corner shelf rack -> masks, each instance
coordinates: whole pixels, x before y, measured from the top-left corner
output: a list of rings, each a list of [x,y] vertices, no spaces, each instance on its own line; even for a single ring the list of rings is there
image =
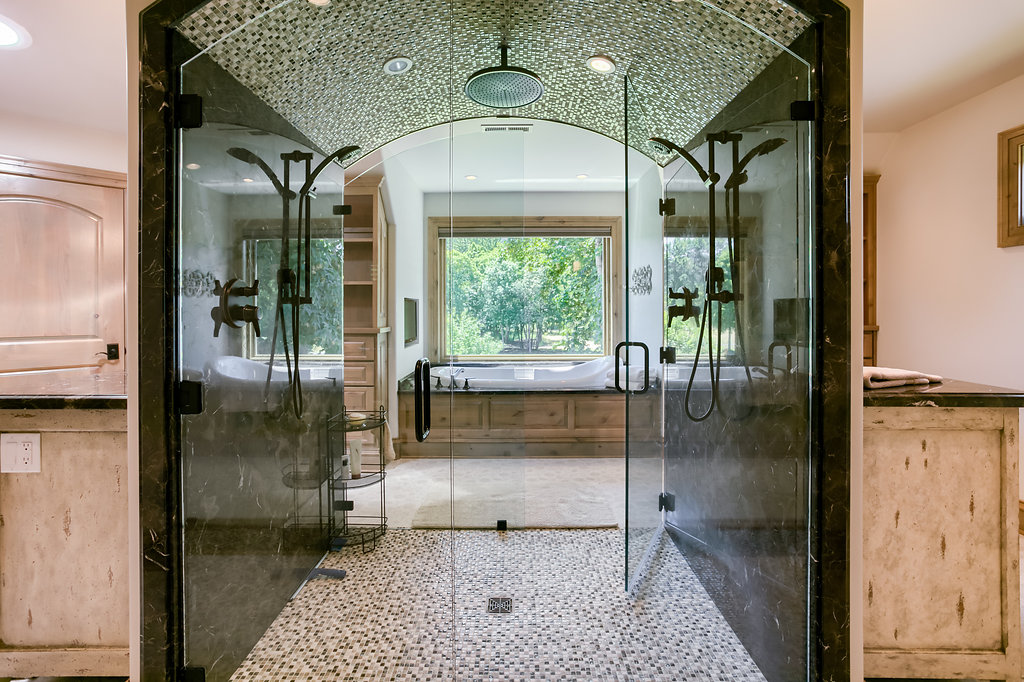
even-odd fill
[[[348,434],[355,432],[368,432],[377,431],[377,443],[384,443],[384,430],[387,420],[386,409],[382,406],[375,411],[359,412],[346,410],[328,419],[327,428],[328,435],[327,480],[328,508],[328,532],[332,550],[358,543],[365,553],[375,548],[378,540],[386,532],[387,520],[385,512],[385,455],[383,447],[375,450],[376,460],[369,465],[361,458],[359,477],[351,476],[353,468],[350,464],[351,453],[349,449]],[[374,514],[372,509],[364,513],[355,514],[354,502],[349,495],[349,491],[369,487],[379,484],[379,505]]]

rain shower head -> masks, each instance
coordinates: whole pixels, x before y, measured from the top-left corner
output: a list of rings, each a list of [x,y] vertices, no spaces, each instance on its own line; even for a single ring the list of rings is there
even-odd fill
[[[659,153],[666,154],[677,153],[697,172],[702,182],[708,187],[718,182],[721,177],[716,173],[707,173],[700,164],[691,154],[681,147],[664,138],[653,137],[648,140],[649,145]]]
[[[538,100],[543,94],[544,88],[538,76],[529,70],[507,65],[508,46],[504,44],[500,45],[502,65],[479,70],[470,76],[464,88],[466,96],[479,104],[492,108],[505,109],[526,106]]]
[[[227,153],[234,158],[246,163],[258,166],[270,180],[278,193],[289,198],[294,198],[295,194],[293,191],[284,187],[273,171],[261,158],[251,151],[247,149],[238,147],[227,148]]]

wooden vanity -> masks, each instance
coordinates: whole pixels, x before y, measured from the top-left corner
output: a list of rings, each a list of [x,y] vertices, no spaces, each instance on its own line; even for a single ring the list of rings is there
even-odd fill
[[[866,678],[936,678],[1021,679],[1021,651],[1018,525],[1019,408],[1024,405],[1024,392],[948,380],[944,384],[864,391],[864,668]]]

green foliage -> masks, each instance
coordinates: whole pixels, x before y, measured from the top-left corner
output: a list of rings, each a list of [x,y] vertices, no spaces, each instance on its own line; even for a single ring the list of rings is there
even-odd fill
[[[448,321],[448,329],[450,334],[449,347],[458,348],[460,354],[471,355],[494,355],[500,353],[503,347],[502,342],[496,338],[483,332],[481,324],[470,312],[464,310],[460,313],[450,314]]]
[[[300,353],[304,355],[343,355],[344,320],[343,315],[343,243],[341,239],[312,239],[310,276],[312,304],[302,304],[299,319]],[[263,336],[256,339],[256,354],[269,354],[275,319],[275,308],[277,300],[277,272],[280,267],[281,247],[278,239],[259,239],[252,242],[255,249],[256,276],[260,281],[260,294],[256,302],[264,313],[260,323]],[[292,242],[289,267],[296,268],[297,243]],[[284,310],[289,331],[291,331],[291,305],[286,303]],[[277,352],[283,353],[279,331]],[[304,288],[304,281],[298,284]]]
[[[668,299],[668,287],[680,293],[684,286],[701,293],[694,303],[702,309],[707,287],[705,277],[708,265],[708,240],[706,236],[698,237],[665,237],[665,275],[666,279],[665,306],[679,304],[683,301]],[[683,321],[678,317],[666,331],[666,342],[677,349],[677,354],[692,355],[696,352],[700,320]],[[722,330],[723,354],[733,352],[735,339],[735,305],[724,305],[723,309]],[[716,264],[723,269],[725,277],[724,289],[734,291],[729,266],[727,239],[716,239]],[[714,308],[715,335],[717,340],[717,306]],[[706,353],[707,346],[702,347],[702,353]]]
[[[603,348],[603,271],[604,243],[600,237],[485,237],[445,239],[447,298],[450,314],[450,353],[461,355],[509,353],[601,353]],[[501,348],[487,353],[471,350],[459,339],[469,339],[473,334],[459,328],[465,319],[481,325],[480,332],[500,342]]]

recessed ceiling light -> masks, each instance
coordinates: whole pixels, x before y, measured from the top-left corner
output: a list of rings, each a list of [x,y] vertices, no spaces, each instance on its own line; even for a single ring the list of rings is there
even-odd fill
[[[308,0],[310,4],[322,7],[330,4],[331,0]]]
[[[242,178],[242,182],[250,183],[254,182],[252,178]]]
[[[0,49],[23,49],[29,47],[32,42],[30,34],[22,26],[5,16],[0,15]]]
[[[409,57],[397,56],[386,61],[383,68],[385,73],[389,75],[400,75],[409,71],[413,64],[412,60]]]
[[[187,164],[186,164],[185,168],[189,170],[196,170],[202,167],[201,166],[201,165],[197,163],[189,163]]]
[[[471,180],[469,181],[476,180],[478,176],[470,174],[465,176],[465,180]]]
[[[577,174],[576,177],[578,179],[586,179],[590,176],[588,174],[582,173],[581,174]]]
[[[603,74],[608,74],[613,72],[616,67],[614,62],[610,57],[598,55],[596,55],[587,59],[587,65],[593,70]]]

